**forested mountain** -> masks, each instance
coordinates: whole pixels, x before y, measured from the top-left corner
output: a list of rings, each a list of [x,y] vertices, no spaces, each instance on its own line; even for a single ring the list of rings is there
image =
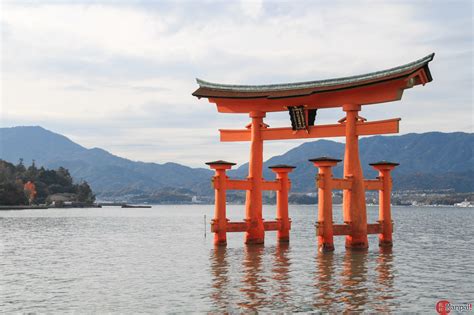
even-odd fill
[[[70,171],[72,176],[78,180],[86,180],[97,195],[110,194],[135,194],[143,192],[150,192],[171,187],[187,188],[192,187],[196,194],[207,194],[211,192],[209,181],[212,171],[206,169],[192,168],[175,163],[168,163],[162,164],[138,162],[119,157],[99,148],[86,149],[63,136],[40,127],[16,127],[12,128],[0,128],[0,158],[16,164],[21,157],[27,163],[34,159],[37,165],[52,168],[64,167]]]
[[[419,189],[448,189],[452,188],[460,192],[467,192],[474,191],[474,160],[473,156],[474,146],[474,134],[458,132],[452,133],[430,132],[419,134],[410,134],[399,136],[382,136],[366,137],[361,139],[359,148],[362,167],[367,178],[374,178],[377,174],[368,163],[385,160],[401,163],[393,173],[394,179],[394,189],[398,190]],[[290,176],[293,181],[293,191],[309,192],[314,190],[314,177],[317,170],[307,159],[320,156],[328,156],[344,159],[344,144],[327,140],[319,140],[305,143],[289,151],[282,155],[273,157],[265,162],[264,176],[271,180],[274,176],[267,166],[278,164],[289,164],[297,167]],[[247,174],[248,167],[246,163],[230,174],[234,176],[243,177]],[[342,176],[343,163],[341,162],[334,170],[335,176]]]
[[[60,135],[39,127],[15,127],[11,128],[0,128],[0,158],[16,164],[21,157],[27,164],[35,159],[36,165],[54,169],[65,167],[77,181],[86,180],[98,196],[116,196],[150,194],[158,196],[171,192],[175,194],[186,191],[188,195],[212,195],[210,180],[213,172],[203,168],[192,168],[175,163],[162,164],[137,162],[119,157],[99,148],[87,149]],[[379,160],[388,160],[400,163],[399,167],[393,172],[395,190],[422,189],[453,189],[459,192],[473,192],[474,161],[473,157],[474,143],[474,134],[429,132],[421,134],[410,134],[399,136],[380,136],[361,138],[360,143],[360,153],[365,176],[370,179],[377,175],[367,164]],[[276,156],[265,162],[265,177],[272,180],[275,175],[266,167],[275,164],[289,164],[298,166],[291,175],[293,192],[315,192],[314,181],[316,170],[307,159],[325,155],[343,159],[344,144],[327,140],[317,140],[300,145],[280,156]],[[229,172],[229,176],[245,177],[247,173],[247,165],[243,165],[236,170]],[[342,162],[335,170],[335,176],[342,176]]]

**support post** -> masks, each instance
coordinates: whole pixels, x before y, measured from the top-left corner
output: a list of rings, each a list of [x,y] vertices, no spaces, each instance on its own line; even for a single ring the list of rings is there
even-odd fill
[[[344,222],[351,226],[351,234],[346,236],[346,248],[355,249],[364,249],[368,248],[367,228],[367,216],[365,198],[365,191],[363,173],[359,157],[359,153],[357,128],[357,122],[364,120],[357,115],[362,106],[353,104],[345,104],[342,109],[346,112],[345,124],[346,142],[345,146],[344,167],[344,177],[352,179],[352,186],[350,190],[344,190],[343,195],[343,202]]]
[[[291,226],[291,222],[289,218],[288,209],[288,197],[290,186],[290,181],[287,175],[296,167],[287,165],[276,165],[268,167],[276,174],[277,180],[279,183],[279,188],[276,193],[277,211],[277,215],[276,220],[280,223],[280,227],[277,233],[277,238],[280,243],[289,242],[289,233]]]
[[[219,161],[207,162],[206,164],[210,166],[210,168],[215,170],[215,175],[213,179],[213,182],[215,190],[215,209],[214,218],[211,224],[214,234],[214,245],[227,245],[226,236],[227,229],[226,206],[226,180],[227,182],[226,170],[231,169],[235,163],[228,162],[220,160]]]
[[[250,125],[251,135],[251,147],[249,165],[249,173],[248,178],[251,182],[251,190],[247,191],[246,196],[246,216],[245,220],[249,224],[249,228],[245,236],[245,244],[264,244],[264,227],[263,222],[262,207],[263,157],[263,142],[261,134],[261,131],[264,126],[263,123],[264,112],[256,111],[251,111],[250,114],[252,121]]]
[[[382,181],[382,188],[379,192],[379,222],[382,226],[382,232],[379,236],[379,246],[384,247],[393,247],[392,235],[393,229],[392,225],[391,210],[391,196],[392,184],[391,171],[400,164],[391,162],[385,161],[381,161],[379,162],[369,164],[375,169],[379,171],[379,177]]]
[[[316,185],[318,189],[318,220],[316,225],[317,229],[318,245],[318,250],[321,252],[327,252],[334,251],[333,234],[332,192],[333,187],[332,168],[338,164],[341,160],[328,157],[321,157],[308,160],[313,163],[318,169],[317,181]]]

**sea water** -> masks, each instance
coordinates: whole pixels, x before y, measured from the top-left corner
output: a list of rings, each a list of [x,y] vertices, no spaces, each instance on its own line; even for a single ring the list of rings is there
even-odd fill
[[[264,246],[244,246],[242,233],[228,233],[228,247],[214,248],[209,223],[213,213],[213,205],[163,205],[145,209],[125,209],[114,207],[83,209],[64,209],[0,211],[0,312],[81,313],[253,312],[338,312],[346,310],[384,312],[416,311],[434,314],[437,301],[444,300],[457,303],[474,303],[473,243],[474,235],[474,209],[445,207],[393,207],[394,233],[394,248],[383,252],[378,247],[376,234],[369,236],[370,248],[364,252],[351,252],[344,249],[344,237],[335,236],[335,253],[318,254],[314,225],[317,215],[317,206],[290,206],[292,223],[290,245],[277,245],[275,232],[267,232]],[[228,205],[228,219],[243,220],[244,206]],[[265,206],[264,215],[267,220],[274,220],[276,206]],[[376,223],[377,207],[368,207],[369,222]],[[334,221],[342,223],[341,206],[334,206]]]

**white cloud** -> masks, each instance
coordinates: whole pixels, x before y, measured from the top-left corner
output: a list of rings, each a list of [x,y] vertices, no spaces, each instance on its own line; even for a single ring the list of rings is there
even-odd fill
[[[261,14],[263,7],[263,0],[241,0],[240,3],[242,10],[244,15],[248,16],[254,19],[258,18]]]

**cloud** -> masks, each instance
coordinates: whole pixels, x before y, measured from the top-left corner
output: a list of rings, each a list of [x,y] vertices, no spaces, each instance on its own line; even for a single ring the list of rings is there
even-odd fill
[[[261,14],[263,7],[263,1],[261,0],[241,0],[240,3],[242,10],[243,14],[250,17],[254,19],[258,18]]]
[[[102,147],[134,159],[161,162],[171,160],[201,166],[201,160],[213,160],[217,151],[228,159],[243,162],[248,159],[248,144],[224,144],[218,142],[217,128],[240,128],[250,120],[244,115],[216,114],[215,105],[190,96],[196,88],[195,77],[222,83],[258,84],[312,80],[351,75],[384,69],[411,61],[434,51],[437,57],[430,65],[434,79],[429,85],[406,91],[402,102],[365,107],[363,115],[371,120],[402,116],[402,132],[439,130],[448,131],[472,131],[472,5],[471,1],[431,2],[429,6],[424,2],[364,1],[240,1],[125,2],[65,1],[45,3],[5,2],[1,16],[2,124],[39,124],[70,136],[84,145]],[[318,113],[319,123],[330,123],[344,116],[340,110],[323,110]],[[266,154],[276,154],[295,146],[296,142],[268,143]],[[266,120],[273,126],[288,125],[287,113],[272,114]],[[136,143],[148,144],[137,148]]]

